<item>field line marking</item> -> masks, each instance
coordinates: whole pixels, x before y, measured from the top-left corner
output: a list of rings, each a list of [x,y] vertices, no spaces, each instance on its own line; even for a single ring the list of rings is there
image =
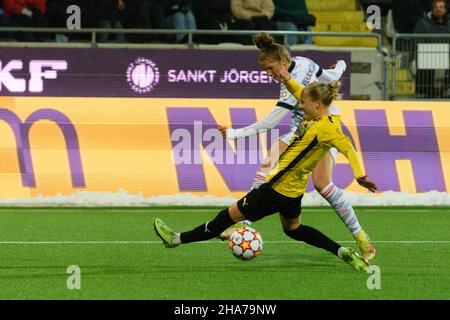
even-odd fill
[[[128,208],[107,208],[103,209],[102,207],[89,208],[75,207],[63,207],[41,208],[37,207],[31,208],[0,208],[0,212],[11,212],[16,210],[23,212],[42,212],[63,211],[67,209],[67,212],[89,211],[90,209],[106,212],[123,212],[128,210],[131,212],[140,212],[145,211],[151,213],[157,212],[170,213],[178,213],[195,211],[198,212],[214,212],[219,210],[215,208],[207,209],[198,209],[194,207],[188,207],[184,209],[175,209],[151,207],[134,207],[132,206]],[[429,209],[419,208],[415,209],[410,207],[390,209],[389,207],[376,207],[372,208],[363,208],[358,211],[378,211],[393,210],[398,212],[407,213],[411,212],[417,213],[424,212],[431,213],[436,212],[449,211],[450,208],[439,208],[440,210],[430,207]],[[303,207],[303,211],[324,211],[333,210],[329,207],[325,206],[322,208],[313,208]]]
[[[0,244],[34,245],[59,244],[162,244],[162,241],[0,241]],[[396,244],[450,244],[450,240],[381,240],[377,241],[372,241],[373,243]],[[287,240],[272,240],[264,241],[264,243],[303,243],[303,242]],[[195,244],[222,244],[226,242],[214,241],[202,241]],[[354,243],[354,241],[348,241],[336,241],[342,243]]]

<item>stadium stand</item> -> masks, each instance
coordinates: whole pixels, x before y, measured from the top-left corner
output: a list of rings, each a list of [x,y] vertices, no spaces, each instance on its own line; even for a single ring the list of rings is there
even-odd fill
[[[166,0],[49,0],[36,2],[29,0],[0,0],[0,38],[4,45],[15,41],[24,42],[34,42],[32,46],[39,46],[39,41],[49,45],[53,42],[68,42],[72,45],[109,45],[105,42],[112,42],[111,47],[117,44],[171,46],[179,48],[194,48],[241,49],[248,50],[252,46],[250,34],[242,35],[234,33],[220,34],[222,31],[265,30],[282,32],[296,30],[286,26],[286,17],[274,15],[272,3],[280,8],[297,8],[295,19],[302,18],[303,11],[308,18],[304,27],[294,26],[299,30],[311,31],[316,34],[296,35],[279,33],[275,36],[278,42],[284,42],[294,50],[307,50],[311,49],[352,51],[352,80],[356,84],[351,88],[358,88],[352,97],[362,99],[385,99],[390,95],[400,98],[413,98],[434,97],[434,94],[420,94],[420,87],[433,86],[434,82],[428,79],[417,81],[419,74],[417,64],[417,45],[421,40],[416,37],[413,41],[405,40],[403,33],[412,34],[417,21],[430,14],[433,0],[334,0],[322,1],[316,0],[288,1],[266,0],[258,2],[223,0],[170,1]],[[192,13],[197,24],[185,29],[212,30],[219,34],[194,34],[190,38],[181,33],[175,40],[175,33],[170,34],[166,31],[154,33],[160,29],[178,29],[175,25],[169,23],[169,15],[186,5],[192,4]],[[68,5],[78,5],[81,9],[81,24],[83,29],[111,26],[120,30],[133,29],[151,30],[153,33],[97,33],[96,38],[88,32],[82,33],[65,32]],[[381,29],[370,30],[367,23],[372,14],[366,8],[376,4],[381,10]],[[47,26],[51,28],[60,28],[59,32],[51,33],[24,32],[12,30],[2,31],[3,27],[40,27]],[[259,11],[252,12],[253,18],[246,20],[237,13],[244,11],[240,9],[252,10],[255,5]],[[449,95],[445,87],[448,81],[448,69],[444,74],[441,98]],[[445,34],[439,41],[446,44]],[[383,62],[384,56],[389,56],[389,62]],[[335,33],[331,37],[320,32]],[[280,10],[284,14],[290,10]],[[339,34],[345,32],[350,36]]]
[[[316,25],[313,29],[313,31],[320,32],[347,32],[368,33],[372,32],[367,27],[364,21],[364,15],[363,11],[357,8],[358,2],[357,0],[337,0],[321,1],[307,0],[306,2],[310,13],[317,17],[317,21]],[[322,37],[314,37],[312,42],[316,45],[321,46],[340,46],[363,47],[376,47],[376,40],[368,38],[344,38]]]

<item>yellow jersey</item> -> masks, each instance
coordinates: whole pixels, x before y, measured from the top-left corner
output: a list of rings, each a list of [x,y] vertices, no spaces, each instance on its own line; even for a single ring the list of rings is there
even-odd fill
[[[358,178],[366,175],[358,155],[355,150],[349,138],[343,134],[341,127],[341,119],[339,115],[326,115],[307,122],[303,121],[295,135],[294,135],[285,151],[281,154],[278,160],[266,178],[265,183],[279,193],[287,197],[296,198],[304,194],[310,174],[318,163],[333,146],[348,159],[352,168],[355,177]],[[296,94],[301,94],[297,90]]]

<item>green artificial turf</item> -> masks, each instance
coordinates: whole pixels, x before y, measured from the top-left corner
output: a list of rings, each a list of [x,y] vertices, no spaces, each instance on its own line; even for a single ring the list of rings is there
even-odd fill
[[[181,246],[174,249],[165,249],[154,233],[151,221],[158,216],[177,231],[188,230],[214,217],[220,209],[212,208],[0,208],[0,299],[236,299],[240,300],[273,299],[450,299],[450,207],[430,208],[422,207],[388,208],[356,208],[359,220],[376,245],[378,253],[372,263],[380,268],[381,289],[368,289],[367,282],[374,283],[372,274],[354,270],[330,253],[292,240],[283,233],[276,214],[253,224],[264,240],[264,249],[260,256],[250,261],[241,261],[233,257],[227,243],[217,240]],[[315,227],[344,245],[356,247],[349,232],[330,208],[303,208],[302,223]],[[68,277],[67,268],[73,265],[80,267],[81,289],[69,290],[67,286]]]

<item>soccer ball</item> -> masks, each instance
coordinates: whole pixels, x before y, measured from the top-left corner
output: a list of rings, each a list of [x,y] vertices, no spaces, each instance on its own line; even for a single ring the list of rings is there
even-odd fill
[[[259,255],[263,248],[263,241],[259,233],[255,229],[245,226],[236,230],[231,234],[229,244],[231,250],[233,255],[239,259],[244,260],[249,260]]]

